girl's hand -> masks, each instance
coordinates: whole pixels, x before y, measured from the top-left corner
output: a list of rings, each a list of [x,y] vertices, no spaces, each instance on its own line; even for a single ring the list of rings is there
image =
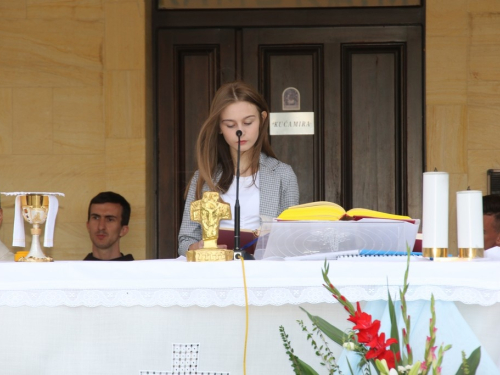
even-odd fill
[[[189,246],[188,250],[191,250],[202,249],[204,245],[204,241],[202,239],[201,241],[194,243]],[[221,245],[216,246],[221,249],[226,249],[227,247],[227,245],[223,244],[219,244]]]
[[[201,241],[197,242],[194,243],[189,246],[188,250],[192,250],[201,249],[203,248],[204,242],[202,239]]]

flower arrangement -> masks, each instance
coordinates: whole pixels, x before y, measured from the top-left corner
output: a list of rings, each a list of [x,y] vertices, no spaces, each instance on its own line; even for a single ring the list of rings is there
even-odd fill
[[[408,278],[410,259],[410,249],[408,255],[403,287],[399,292],[401,304],[401,311],[405,327],[402,330],[402,346],[399,342],[399,331],[397,325],[395,305],[388,291],[388,303],[391,326],[391,332],[387,339],[385,332],[380,332],[380,321],[372,319],[371,315],[362,311],[358,301],[356,307],[342,295],[338,289],[328,279],[329,265],[325,262],[322,273],[325,284],[322,284],[344,308],[350,316],[346,319],[354,324],[351,330],[345,333],[318,316],[314,316],[305,311],[314,326],[312,334],[302,321],[298,321],[303,331],[307,333],[307,337],[316,353],[321,359],[321,364],[327,369],[329,374],[342,373],[329,347],[325,336],[341,346],[358,354],[360,358],[359,366],[365,375],[374,372],[381,375],[397,375],[401,374],[410,375],[425,374],[440,375],[442,370],[441,366],[444,354],[452,345],[436,346],[436,320],[434,296],[431,296],[431,317],[429,327],[429,335],[426,339],[424,357],[421,361],[414,361],[412,349],[409,341],[411,326],[411,319],[407,312],[407,306],[405,296],[408,289]],[[315,375],[319,374],[312,367],[298,358],[295,354],[284,328],[280,326],[281,337],[295,373],[299,375]],[[456,375],[475,374],[480,361],[480,346],[471,353],[468,359],[462,351],[462,362]],[[315,341],[313,333],[317,335],[321,341],[321,346]],[[348,362],[350,373],[354,374],[352,367]]]

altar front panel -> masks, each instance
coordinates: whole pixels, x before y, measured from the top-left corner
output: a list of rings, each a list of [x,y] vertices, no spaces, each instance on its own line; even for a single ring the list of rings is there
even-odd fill
[[[182,261],[141,261],[122,264],[110,262],[56,262],[52,264],[28,264],[0,263],[0,374],[121,374],[139,374],[140,370],[171,371],[173,362],[172,348],[174,344],[200,343],[199,370],[242,374],[245,332],[245,303],[241,263],[213,264],[188,264]],[[279,334],[279,326],[284,325],[297,355],[320,370],[319,362],[296,321],[301,318],[307,324],[308,320],[299,305],[343,329],[351,326],[344,310],[322,286],[321,270],[323,262],[260,262],[245,262],[249,301],[249,326],[246,368],[248,374],[282,374],[293,373]],[[410,308],[429,299],[432,292],[438,301],[438,343],[449,343],[450,337],[443,336],[448,310],[452,311],[456,305],[461,316],[466,320],[471,336],[481,344],[485,354],[494,360],[500,359],[500,336],[496,325],[500,311],[500,276],[493,271],[500,266],[499,262],[440,264],[429,262],[411,262],[409,299]],[[365,305],[386,301],[388,287],[394,297],[404,276],[405,262],[330,262],[330,278],[350,300],[362,300]],[[427,320],[428,307],[420,311],[422,321]],[[331,347],[339,359],[341,349],[333,343]],[[452,361],[456,354],[449,352],[444,360]],[[453,349],[459,353],[462,348],[456,345]],[[418,332],[422,336],[425,341],[426,332]]]

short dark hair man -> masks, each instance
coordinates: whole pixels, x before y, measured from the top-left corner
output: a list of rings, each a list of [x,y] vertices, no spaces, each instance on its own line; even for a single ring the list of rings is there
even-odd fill
[[[494,195],[489,195],[483,196],[483,219],[484,241],[484,249],[487,250],[496,246],[500,246],[500,195],[492,194]]]
[[[114,192],[109,191],[100,193],[90,200],[88,211],[88,216],[87,227],[92,243],[92,253],[88,254],[84,260],[96,260],[125,261],[134,260],[133,256],[130,254],[124,256],[120,251],[120,239],[128,233],[129,229],[128,225],[131,211],[130,205],[124,197]]]

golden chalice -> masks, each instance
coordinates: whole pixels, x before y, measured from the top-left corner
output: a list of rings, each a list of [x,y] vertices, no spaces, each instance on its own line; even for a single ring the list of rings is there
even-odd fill
[[[22,214],[25,221],[32,224],[33,228],[31,228],[32,239],[30,251],[25,257],[19,259],[20,262],[52,262],[54,258],[47,257],[43,252],[40,243],[41,225],[44,224],[47,218],[49,206],[49,199],[48,195],[36,194],[21,195]]]

